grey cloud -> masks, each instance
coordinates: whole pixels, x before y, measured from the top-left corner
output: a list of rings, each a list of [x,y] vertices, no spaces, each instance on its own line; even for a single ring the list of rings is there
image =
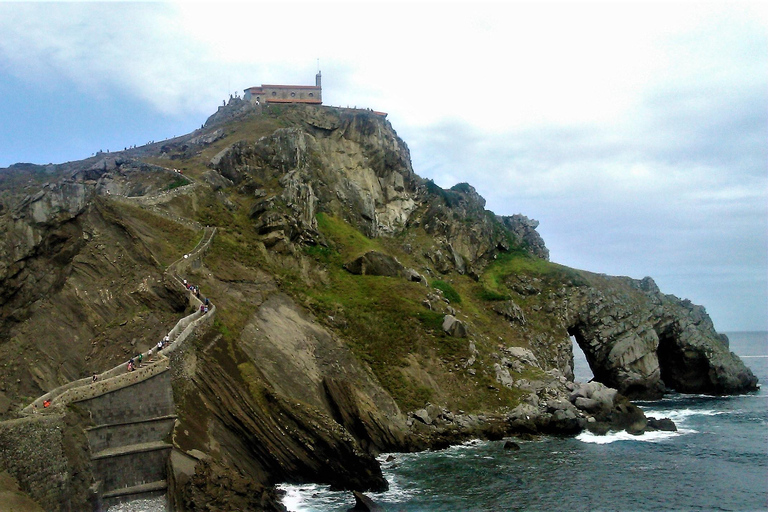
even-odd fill
[[[416,171],[447,187],[452,181],[470,181],[487,200],[489,209],[502,214],[522,213],[542,221],[539,228],[555,261],[589,270],[638,277],[650,275],[656,278],[663,290],[705,304],[723,329],[768,328],[766,289],[768,277],[768,187],[767,162],[768,95],[751,86],[734,93],[694,87],[666,95],[660,93],[648,98],[636,116],[611,129],[596,126],[529,129],[489,136],[458,122],[431,127],[410,142]],[[648,170],[648,175],[631,176],[634,165]]]

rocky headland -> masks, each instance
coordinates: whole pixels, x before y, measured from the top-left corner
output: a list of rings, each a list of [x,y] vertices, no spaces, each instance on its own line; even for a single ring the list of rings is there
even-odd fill
[[[72,443],[88,425],[80,407],[63,408],[60,416],[23,414],[22,409],[47,392],[116,366],[153,346],[192,310],[176,276],[193,281],[216,305],[216,320],[202,324],[168,362],[174,409],[167,492],[175,510],[281,510],[274,483],[319,482],[360,492],[387,488],[375,455],[385,452],[437,449],[466,440],[627,429],[630,433],[675,428],[671,422],[648,418],[630,400],[656,398],[669,391],[714,394],[744,393],[757,389],[757,378],[728,348],[728,339],[716,331],[704,308],[660,291],[653,280],[600,275],[552,263],[535,221],[522,215],[499,216],[485,209],[485,202],[469,183],[443,189],[413,172],[408,149],[383,115],[367,110],[306,106],[256,107],[235,98],[192,134],[143,147],[59,165],[20,164],[0,171],[0,410],[0,473],[15,498],[22,494],[53,510],[78,510],[94,477],[88,457]],[[54,474],[82,476],[73,483],[41,488],[32,462],[52,456]],[[583,350],[595,376],[593,383],[573,382],[572,335]],[[208,226],[218,228],[205,253],[181,268],[171,266],[194,249]],[[23,448],[30,464],[12,463]],[[37,440],[10,448],[20,437]]]

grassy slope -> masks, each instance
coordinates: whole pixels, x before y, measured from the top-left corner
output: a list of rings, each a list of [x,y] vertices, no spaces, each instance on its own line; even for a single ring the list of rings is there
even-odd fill
[[[488,267],[478,283],[467,276],[452,274],[431,282],[459,309],[459,316],[471,324],[474,342],[481,353],[474,377],[462,368],[469,356],[469,341],[447,337],[440,327],[443,315],[422,306],[427,291],[423,285],[396,278],[350,275],[342,265],[371,249],[395,255],[404,265],[419,269],[427,265],[419,255],[434,241],[421,230],[414,229],[393,238],[368,239],[353,227],[338,219],[322,214],[317,217],[319,229],[329,242],[329,247],[306,247],[299,261],[270,257],[265,251],[247,213],[255,199],[231,189],[225,194],[237,207],[228,210],[217,196],[209,192],[198,192],[196,199],[196,219],[204,224],[219,226],[219,232],[206,259],[208,266],[221,280],[247,278],[262,269],[276,277],[282,289],[310,308],[314,313],[347,342],[360,359],[368,363],[376,376],[405,411],[420,407],[427,401],[442,403],[452,408],[476,411],[515,407],[523,393],[502,388],[495,382],[491,352],[497,351],[499,343],[528,347],[532,332],[557,329],[540,309],[544,294],[522,297],[511,291],[505,282],[508,276],[520,273],[538,277],[547,284],[566,278],[572,281],[579,278],[576,271],[532,257],[521,251],[504,254]],[[278,115],[249,116],[228,125],[225,137],[207,148],[198,156],[177,160],[174,165],[197,179],[203,173],[210,158],[229,145],[240,140],[254,141],[290,123]],[[256,306],[241,298],[226,297],[218,299],[221,307],[216,326],[228,341],[235,341]],[[513,327],[491,310],[494,301],[512,297],[523,308],[529,321],[528,327]],[[536,378],[536,370],[530,370],[515,378]],[[407,242],[413,250],[406,252],[402,249]]]

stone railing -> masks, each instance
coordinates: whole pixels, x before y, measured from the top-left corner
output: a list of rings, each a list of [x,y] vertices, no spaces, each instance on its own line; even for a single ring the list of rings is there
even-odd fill
[[[215,316],[216,307],[212,306],[207,313],[196,313],[198,316],[190,322],[188,324],[179,334],[175,341],[162,350],[165,355],[166,355],[177,349],[188,337],[204,325],[211,326]],[[190,317],[186,317],[183,321]],[[178,323],[176,327],[180,327]]]

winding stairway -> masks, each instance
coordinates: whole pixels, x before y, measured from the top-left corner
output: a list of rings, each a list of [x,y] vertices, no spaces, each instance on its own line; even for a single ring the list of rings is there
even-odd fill
[[[190,291],[187,297],[195,312],[179,320],[169,333],[170,342],[161,352],[143,353],[144,365],[129,373],[126,362],[100,374],[95,381],[91,377],[71,382],[53,390],[38,398],[22,411],[22,415],[64,413],[66,407],[72,405],[88,413],[93,423],[86,431],[90,448],[92,473],[96,482],[92,488],[96,496],[96,501],[104,507],[125,501],[166,494],[168,463],[173,447],[168,441],[176,419],[172,388],[169,355],[200,329],[212,323],[216,308],[212,305],[207,314],[200,311],[201,301]],[[181,276],[202,265],[202,255],[209,248],[217,228],[204,228],[203,238],[191,252],[170,265],[164,274],[180,286],[184,286]],[[51,402],[49,408],[42,407],[45,401]]]

